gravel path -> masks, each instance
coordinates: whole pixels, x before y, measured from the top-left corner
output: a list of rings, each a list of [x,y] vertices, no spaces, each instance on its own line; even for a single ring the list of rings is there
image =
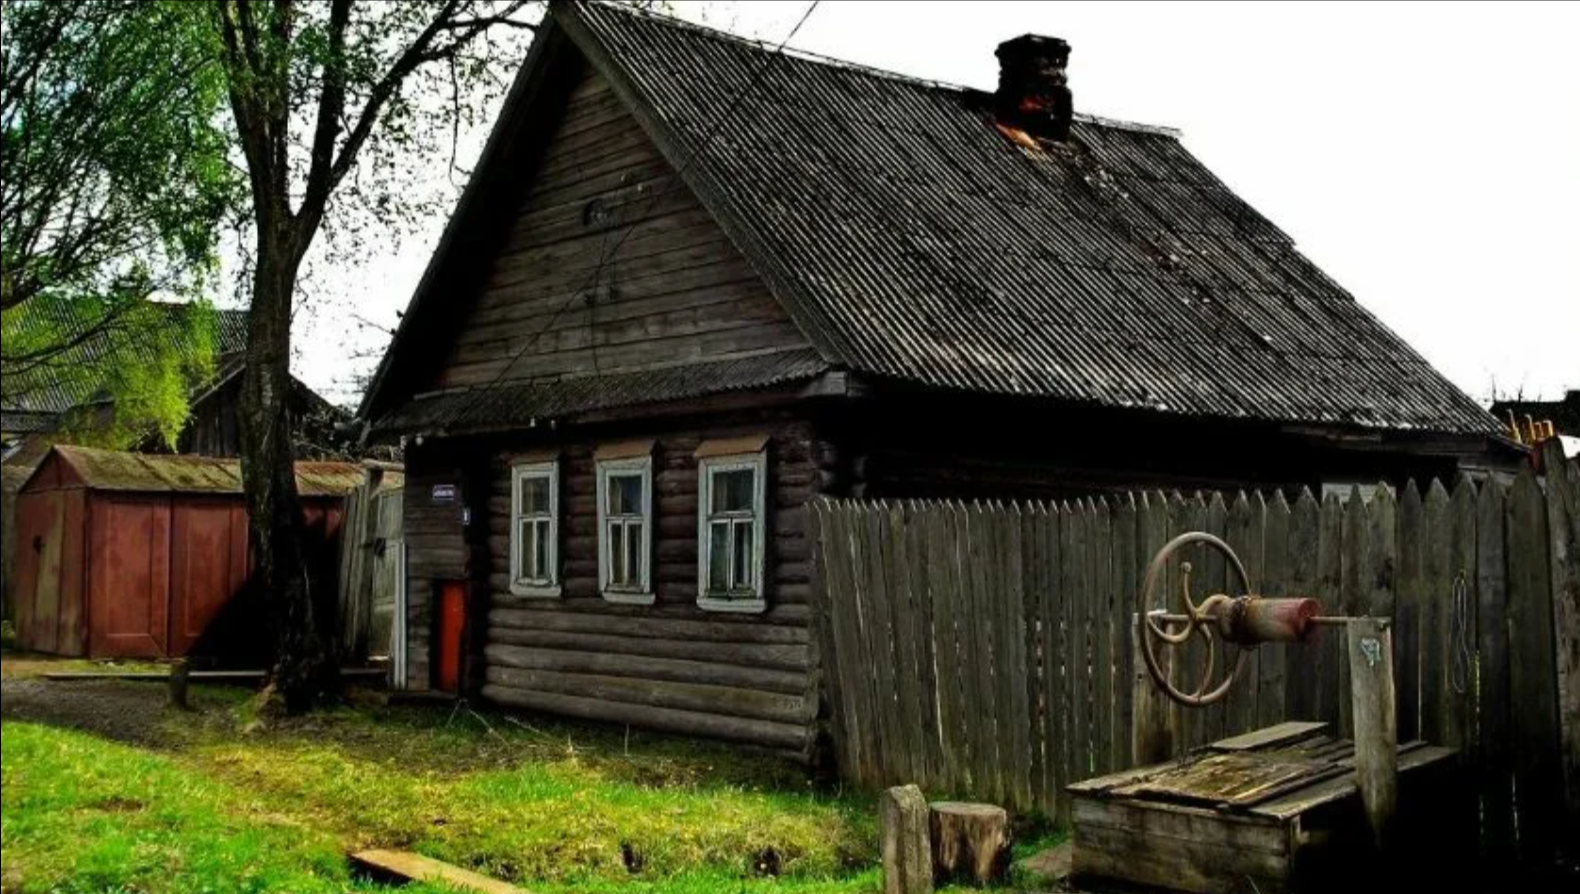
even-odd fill
[[[163,721],[178,714],[166,705],[167,689],[162,683],[109,680],[49,681],[38,678],[8,677],[0,681],[0,718],[22,720],[78,729],[112,739],[142,745],[166,744],[170,737],[163,729]],[[216,711],[224,703],[209,699],[194,689],[192,697],[199,712]]]

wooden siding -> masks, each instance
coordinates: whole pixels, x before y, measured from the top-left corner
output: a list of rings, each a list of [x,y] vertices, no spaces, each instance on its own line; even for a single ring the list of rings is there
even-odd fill
[[[653,606],[635,606],[605,602],[598,590],[594,452],[598,445],[631,436],[628,428],[606,439],[576,439],[560,444],[562,598],[540,599],[513,596],[509,589],[509,469],[512,462],[541,443],[495,453],[488,510],[491,609],[487,619],[484,696],[503,704],[593,720],[740,741],[808,757],[818,708],[813,648],[808,631],[811,574],[805,503],[828,485],[829,449],[819,445],[807,423],[783,420],[769,426],[749,424],[642,433],[654,438]],[[703,611],[697,607],[697,461],[693,455],[702,440],[769,433],[767,499],[769,526],[765,563],[767,612],[744,615]]]
[[[476,299],[466,304],[462,321],[429,387],[469,386],[565,375],[634,370],[806,345],[805,339],[690,191],[685,187],[600,76],[588,72],[573,88],[523,199]]]

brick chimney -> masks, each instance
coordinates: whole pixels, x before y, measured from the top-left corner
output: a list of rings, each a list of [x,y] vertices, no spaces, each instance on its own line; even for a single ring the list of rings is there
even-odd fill
[[[995,97],[995,115],[1001,125],[1016,128],[1037,137],[1055,141],[1068,139],[1073,112],[1072,94],[1066,85],[1066,68],[1070,51],[1070,45],[1060,38],[1028,34],[1001,43],[995,52],[1001,67],[998,87]]]

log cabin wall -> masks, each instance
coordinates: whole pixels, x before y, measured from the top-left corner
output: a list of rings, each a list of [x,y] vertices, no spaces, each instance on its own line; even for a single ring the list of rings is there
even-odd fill
[[[471,579],[474,565],[463,519],[464,500],[471,496],[463,469],[465,463],[459,451],[412,446],[407,447],[403,505],[403,537],[407,554],[406,668],[407,688],[420,691],[433,688],[433,632],[437,590],[442,581]],[[454,501],[443,496],[443,488],[456,488]]]
[[[568,432],[562,439],[522,438],[494,453],[487,516],[490,561],[483,695],[495,703],[585,719],[749,743],[807,759],[813,746],[819,700],[814,647],[809,636],[811,571],[805,503],[834,482],[833,448],[817,439],[812,423],[794,416],[755,414],[758,418],[663,426],[617,426],[597,435]],[[762,614],[735,614],[704,610],[697,605],[698,447],[706,440],[746,437],[768,435],[764,574],[767,608]],[[615,604],[599,593],[594,452],[601,443],[653,437],[653,477],[652,606]],[[514,596],[509,586],[510,465],[526,456],[541,460],[545,450],[557,451],[560,477],[560,598]]]

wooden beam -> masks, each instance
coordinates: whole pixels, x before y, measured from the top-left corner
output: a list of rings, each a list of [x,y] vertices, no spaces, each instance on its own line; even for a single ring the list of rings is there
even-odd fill
[[[350,860],[363,869],[377,875],[407,882],[426,882],[437,883],[445,888],[484,894],[528,894],[524,889],[432,858],[409,852],[373,849],[352,853]]]
[[[1379,851],[1385,847],[1397,805],[1397,728],[1391,635],[1388,620],[1376,618],[1356,618],[1347,623],[1347,647],[1354,735],[1356,778],[1369,824]]]

